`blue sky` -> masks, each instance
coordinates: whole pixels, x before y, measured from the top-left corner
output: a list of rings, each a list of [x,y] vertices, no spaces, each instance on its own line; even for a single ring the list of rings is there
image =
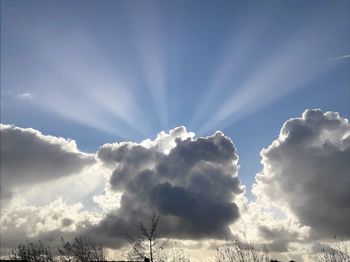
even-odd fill
[[[22,127],[32,127],[46,134],[71,138],[77,141],[79,148],[85,151],[94,152],[104,143],[124,140],[139,141],[148,138],[153,138],[161,131],[183,125],[198,135],[208,135],[219,129],[234,140],[240,158],[240,179],[249,189],[256,173],[261,169],[259,152],[276,138],[283,123],[291,117],[298,117],[306,108],[320,108],[325,111],[338,111],[342,117],[350,118],[350,78],[349,71],[350,37],[349,1],[102,1],[1,1],[1,122]]]

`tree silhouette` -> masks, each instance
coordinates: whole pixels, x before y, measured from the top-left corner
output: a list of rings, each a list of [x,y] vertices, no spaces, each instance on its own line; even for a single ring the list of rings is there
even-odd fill
[[[58,248],[59,255],[60,257],[60,261],[65,262],[77,262],[100,261],[104,261],[106,260],[104,256],[102,246],[91,241],[85,237],[76,237],[72,243],[67,242],[61,237],[62,244],[62,248]]]
[[[350,246],[346,243],[342,241],[337,240],[337,236],[333,236],[334,240],[334,242],[332,246],[326,245],[321,249],[321,253],[318,257],[319,261],[324,261],[329,262],[327,261],[336,262],[346,262],[350,261]]]
[[[61,237],[62,247],[58,247],[58,257],[54,258],[49,247],[44,246],[40,240],[37,244],[32,242],[26,241],[26,244],[19,244],[17,248],[12,250],[9,255],[9,260],[19,260],[32,262],[52,262],[56,261],[65,262],[77,262],[100,261],[104,261],[106,260],[104,256],[102,246],[94,243],[87,238],[83,237],[76,237],[72,243],[67,242]]]
[[[167,246],[167,250],[166,255],[165,254],[166,260],[164,261],[181,262],[190,262],[190,255],[183,247],[179,246],[177,241],[171,240]]]
[[[243,244],[237,240],[217,248],[217,253],[215,258],[215,262],[270,262],[270,258],[269,253],[265,246],[260,249],[255,247],[253,244]]]
[[[126,233],[126,238],[130,245],[132,250],[129,254],[129,258],[133,259],[137,258],[146,261],[154,262],[155,257],[159,258],[164,254],[163,250],[166,244],[166,241],[162,241],[158,239],[157,233],[158,225],[160,218],[160,216],[153,213],[151,220],[149,225],[147,226],[141,221],[137,226],[138,231],[139,229],[140,237],[137,238]]]
[[[43,245],[41,241],[38,242],[38,244],[31,242],[30,243],[27,239],[26,244],[19,244],[17,248],[10,251],[9,258],[11,260],[23,260],[31,262],[33,261],[38,262],[54,262],[53,257],[50,248]]]

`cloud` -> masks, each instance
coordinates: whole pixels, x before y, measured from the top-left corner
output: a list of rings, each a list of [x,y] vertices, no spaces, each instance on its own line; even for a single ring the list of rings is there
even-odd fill
[[[300,118],[296,118],[286,121],[280,132],[279,138],[272,143],[269,147],[261,152],[263,168],[262,172],[256,176],[256,182],[253,187],[253,191],[260,200],[282,208],[298,219],[300,223],[311,228],[311,238],[324,238],[331,237],[335,234],[339,237],[350,238],[350,229],[348,225],[350,218],[350,193],[349,189],[350,181],[350,126],[347,119],[340,117],[338,113],[332,112],[324,113],[320,110],[306,110]],[[265,234],[269,231],[263,230]]]
[[[147,221],[154,211],[162,216],[159,228],[159,233],[164,237],[173,237],[186,239],[211,238],[223,238],[232,236],[229,227],[239,216],[239,210],[234,202],[235,196],[245,192],[237,177],[238,165],[238,158],[235,147],[231,140],[219,131],[215,135],[204,138],[193,138],[194,134],[187,132],[184,127],[178,127],[166,134],[162,131],[154,141],[147,140],[139,144],[128,142],[116,144],[107,144],[101,147],[97,154],[99,159],[109,165],[116,165],[110,181],[112,190],[122,193],[119,208],[108,215],[95,230],[100,234],[115,237],[123,236],[127,232],[134,232],[136,224],[140,221]]]
[[[283,227],[268,227],[271,225],[260,225],[258,228],[261,235],[264,240],[271,241],[271,242],[266,245],[266,246],[270,252],[287,252],[288,250],[288,243],[290,242],[294,242],[297,238],[299,233],[295,232],[291,232],[289,228],[287,229]]]
[[[33,95],[29,93],[21,93],[23,94],[18,94],[18,97],[24,99],[32,99],[33,97]]]
[[[182,126],[168,132],[160,132],[154,140],[148,139],[140,143],[126,142],[103,145],[94,156],[80,152],[74,141],[42,134],[34,129],[26,129],[1,124],[1,171],[2,199],[14,195],[8,207],[2,210],[1,228],[4,238],[1,249],[1,254],[7,254],[9,248],[13,248],[27,237],[31,242],[40,239],[54,247],[62,236],[69,240],[75,236],[84,235],[110,248],[118,248],[126,245],[124,237],[127,232],[134,236],[139,233],[136,226],[140,221],[147,223],[153,212],[160,214],[159,237],[181,239],[185,243],[193,241],[205,246],[196,248],[196,252],[211,252],[205,243],[219,243],[220,239],[237,239],[265,245],[273,256],[293,259],[300,253],[310,253],[311,246],[317,239],[331,237],[335,234],[340,238],[350,238],[346,223],[349,219],[349,174],[350,128],[347,120],[332,112],[323,113],[319,110],[306,110],[301,118],[289,119],[284,125],[277,140],[261,152],[264,169],[257,177],[253,189],[258,201],[249,201],[244,195],[244,188],[237,177],[239,167],[236,149],[232,141],[221,132],[216,132],[213,136],[196,138],[194,133],[189,132]],[[271,204],[285,211],[284,216],[275,211]]]
[[[230,226],[232,231],[237,239],[242,243],[253,244],[257,247],[266,247],[269,252],[271,257],[283,261],[288,261],[294,259],[293,248],[295,243],[305,243],[305,239],[307,239],[309,235],[309,228],[300,224],[294,217],[287,214],[284,217],[278,209],[269,207],[266,203],[262,203],[258,197],[255,201],[249,200],[243,195],[240,195],[235,202],[239,208],[241,216],[235,223]]]
[[[1,219],[1,232],[2,236],[1,240],[1,254],[4,255],[9,253],[9,249],[15,248],[19,243],[23,243],[26,238],[32,241],[40,240],[48,246],[55,247],[59,245],[60,239],[62,237],[70,239],[78,234],[84,231],[100,221],[101,217],[97,212],[87,211],[83,204],[78,202],[70,205],[61,198],[59,198],[54,201],[46,205],[39,207],[28,204],[25,200],[10,209],[2,210]]]
[[[350,54],[345,55],[336,57],[329,58],[328,61],[332,61],[345,59],[350,58]]]
[[[1,200],[10,198],[14,189],[23,185],[33,184],[45,181],[56,179],[60,177],[68,176],[79,172],[85,167],[95,162],[94,156],[83,153],[79,151],[74,140],[68,140],[63,138],[43,135],[39,131],[29,128],[21,128],[10,125],[6,125],[0,124],[1,140]]]

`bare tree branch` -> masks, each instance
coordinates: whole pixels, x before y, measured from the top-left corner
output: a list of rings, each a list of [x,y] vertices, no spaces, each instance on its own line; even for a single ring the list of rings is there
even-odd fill
[[[133,237],[126,233],[126,238],[130,245],[132,250],[133,254],[129,254],[129,257],[137,257],[140,259],[145,259],[145,260],[149,259],[150,262],[155,262],[155,257],[159,256],[165,245],[167,241],[160,241],[157,237],[157,232],[160,216],[154,213],[150,219],[150,223],[147,227],[144,223],[140,221],[138,225],[136,226],[140,234],[140,238]]]

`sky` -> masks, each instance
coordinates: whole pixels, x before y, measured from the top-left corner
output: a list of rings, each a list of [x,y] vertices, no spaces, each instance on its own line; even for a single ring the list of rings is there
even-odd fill
[[[347,224],[334,216],[326,217],[309,207],[327,190],[323,181],[333,181],[334,185],[324,201],[324,208],[349,219],[349,164],[350,68],[350,1],[44,1],[43,1],[1,0],[1,169],[2,231],[6,231],[7,236],[1,247],[2,253],[26,237],[47,239],[50,234],[71,236],[82,232],[94,236],[96,228],[101,232],[99,239],[107,245],[112,253],[125,245],[118,237],[118,228],[133,228],[124,221],[137,215],[142,220],[154,209],[163,216],[163,237],[201,242],[202,248],[210,250],[214,240],[221,238],[239,237],[243,219],[253,222],[257,231],[245,232],[254,241],[267,242],[278,256],[303,256],[302,241],[312,245],[336,233],[347,241],[350,232],[333,227]],[[17,235],[11,229],[11,215],[25,219],[36,215],[37,225],[17,221]],[[207,214],[208,209],[217,211],[218,217],[214,218]],[[43,219],[56,212],[61,219]],[[64,218],[70,219],[67,227],[59,227]],[[261,215],[261,224],[254,222],[254,215]],[[70,209],[74,219],[61,211]],[[135,193],[135,188],[145,188],[144,192]],[[197,213],[190,212],[194,205],[199,208]],[[321,223],[315,218],[315,214],[326,222]],[[198,249],[190,248],[198,258]],[[105,234],[114,229],[114,235]],[[286,245],[276,248],[278,242]],[[275,206],[267,208],[267,202]]]

